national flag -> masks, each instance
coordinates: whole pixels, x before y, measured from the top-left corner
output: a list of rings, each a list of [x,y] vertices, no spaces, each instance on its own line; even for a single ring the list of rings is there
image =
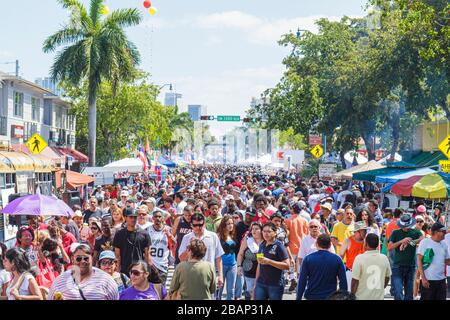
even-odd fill
[[[146,172],[148,167],[147,160],[145,156],[142,144],[142,140],[140,139],[139,138],[138,153],[138,158],[143,162],[144,168],[144,172]]]

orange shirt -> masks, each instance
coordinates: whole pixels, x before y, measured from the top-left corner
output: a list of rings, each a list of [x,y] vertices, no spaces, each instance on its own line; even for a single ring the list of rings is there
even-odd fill
[[[389,241],[389,239],[393,231],[399,229],[396,222],[397,221],[397,217],[387,224],[386,229],[386,235],[385,240],[386,238],[386,243],[390,242]]]
[[[289,233],[289,247],[292,254],[293,255],[297,256],[300,249],[300,245],[303,238],[309,234],[308,221],[299,215],[294,215],[286,221],[286,226]]]
[[[356,241],[353,236],[349,238],[350,243],[350,247],[349,248],[348,247],[345,255],[346,261],[346,266],[350,269],[352,269],[354,260],[355,260],[356,256],[360,254],[365,252],[364,246],[364,242],[360,242],[362,243]]]

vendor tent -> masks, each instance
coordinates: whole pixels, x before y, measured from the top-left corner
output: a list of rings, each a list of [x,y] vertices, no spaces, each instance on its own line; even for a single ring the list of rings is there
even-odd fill
[[[353,180],[367,181],[371,182],[375,182],[376,177],[384,175],[405,173],[406,172],[411,171],[411,168],[386,167],[384,168],[378,169],[360,172],[353,174]]]
[[[159,164],[163,165],[169,168],[174,168],[178,165],[176,163],[167,158],[163,156],[159,156],[158,159]]]
[[[113,162],[105,166],[104,167],[104,168],[108,168],[115,172],[126,172],[124,171],[133,172],[143,172],[143,167],[144,167],[143,163],[140,159],[136,158],[127,158],[117,161]]]
[[[420,168],[422,169],[413,170],[401,173],[396,173],[385,175],[376,176],[375,181],[379,183],[393,183],[409,178],[413,176],[424,176],[431,173],[435,173],[436,171],[432,169],[428,168]]]
[[[368,159],[364,156],[357,152],[352,151],[348,151],[344,156],[345,162],[347,167],[349,167],[367,163],[368,161]]]
[[[368,162],[336,173],[332,175],[333,179],[352,179],[353,175],[354,174],[360,172],[372,170],[377,169],[385,168],[385,166],[379,163],[378,163],[374,160]]]
[[[413,176],[407,179],[398,182],[391,187],[391,192],[397,195],[404,196],[410,196],[429,199],[441,199],[448,198],[450,189],[450,175],[439,172],[440,173],[434,173],[423,176]]]
[[[66,178],[66,187],[69,189],[75,189],[81,186],[94,182],[94,177],[68,170],[65,170]],[[57,188],[61,188],[62,184],[61,179],[62,173],[65,171],[61,170],[60,170],[55,173],[56,179],[56,184]]]

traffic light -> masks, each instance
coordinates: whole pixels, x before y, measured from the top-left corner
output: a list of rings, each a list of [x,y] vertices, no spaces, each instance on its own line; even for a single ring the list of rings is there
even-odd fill
[[[245,123],[255,123],[259,121],[259,118],[244,118],[243,121]]]
[[[200,120],[209,120],[211,121],[215,119],[215,117],[213,116],[202,116],[201,115]]]

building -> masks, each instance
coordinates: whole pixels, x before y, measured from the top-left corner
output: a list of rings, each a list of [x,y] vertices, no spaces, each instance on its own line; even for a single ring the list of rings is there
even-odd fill
[[[170,92],[166,92],[165,95],[164,105],[167,106],[174,106],[172,107],[179,105],[177,100],[182,98],[182,94]]]
[[[194,121],[200,121],[200,117],[203,115],[207,115],[207,106],[203,105],[188,105],[188,112],[193,122]]]
[[[59,85],[55,83],[52,79],[48,77],[43,77],[45,78],[36,78],[34,82],[40,86],[50,91],[54,94],[60,96],[65,92],[59,86]]]
[[[42,155],[50,157],[57,163],[62,163],[71,158],[72,164],[76,167],[83,163],[88,163],[87,157],[75,149],[75,136],[76,120],[75,116],[69,114],[71,104],[56,95],[48,89],[42,87],[37,84],[18,77],[0,72],[0,139],[3,145],[7,145],[8,149],[18,151],[29,152],[28,148],[23,144],[37,132],[48,144],[50,147],[43,150]]]

